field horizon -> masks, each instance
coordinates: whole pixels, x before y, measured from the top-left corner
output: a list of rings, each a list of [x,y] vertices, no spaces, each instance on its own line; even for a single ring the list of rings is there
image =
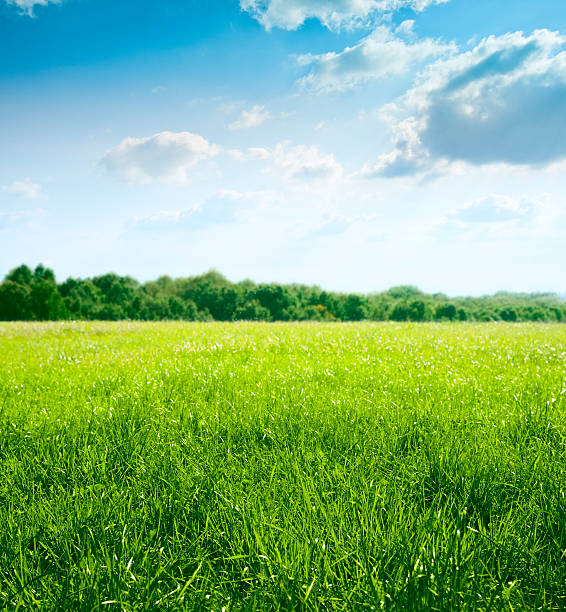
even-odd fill
[[[196,276],[172,278],[166,275],[142,284],[132,277],[109,273],[90,278],[69,278],[58,284],[54,271],[39,263],[34,270],[23,264],[11,270],[0,283],[0,320],[146,320],[231,321],[235,320],[264,321],[359,321],[363,320],[384,321],[536,321],[555,322],[566,321],[566,300],[555,293],[514,293],[502,291],[479,297],[450,297],[442,293],[426,293],[412,285],[398,285],[384,291],[365,294],[329,291],[315,285],[268,283],[257,283],[249,279],[233,283],[215,269]]]

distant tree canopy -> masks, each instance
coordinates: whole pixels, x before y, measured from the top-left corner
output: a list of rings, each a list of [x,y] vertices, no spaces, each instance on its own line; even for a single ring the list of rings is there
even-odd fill
[[[176,320],[222,321],[243,320],[278,321],[302,320],[337,321],[377,320],[408,321],[530,321],[566,322],[566,301],[555,294],[543,293],[532,294],[500,292],[491,296],[450,298],[443,294],[427,294],[412,286],[399,286],[380,293],[366,295],[329,292],[315,286],[256,283],[250,280],[232,283],[215,269],[197,276],[175,279],[165,276],[142,284],[130,277],[110,273],[87,279],[69,278],[58,285],[53,271],[40,264],[33,270],[24,264],[9,272],[0,284],[0,320]]]

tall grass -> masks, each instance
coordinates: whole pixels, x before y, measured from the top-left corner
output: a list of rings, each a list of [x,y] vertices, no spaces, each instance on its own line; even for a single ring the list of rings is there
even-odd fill
[[[566,608],[566,327],[541,325],[279,324],[0,324],[0,605],[10,609],[97,610],[379,610],[562,610]]]

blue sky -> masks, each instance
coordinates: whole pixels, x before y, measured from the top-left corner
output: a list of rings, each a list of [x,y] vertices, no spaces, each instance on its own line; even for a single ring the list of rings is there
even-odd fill
[[[0,0],[0,276],[21,263],[48,263],[61,278],[114,271],[145,280],[164,274],[183,277],[216,267],[231,279],[316,283],[330,289],[370,292],[405,283],[451,294],[479,294],[502,290],[566,292],[566,3],[559,0],[119,0]]]

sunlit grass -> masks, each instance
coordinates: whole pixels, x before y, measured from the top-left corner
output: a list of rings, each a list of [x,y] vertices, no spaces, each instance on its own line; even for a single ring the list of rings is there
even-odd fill
[[[0,324],[0,606],[69,610],[211,609],[408,610],[562,610],[566,604],[566,327],[556,325],[266,324],[99,323],[17,324]]]

